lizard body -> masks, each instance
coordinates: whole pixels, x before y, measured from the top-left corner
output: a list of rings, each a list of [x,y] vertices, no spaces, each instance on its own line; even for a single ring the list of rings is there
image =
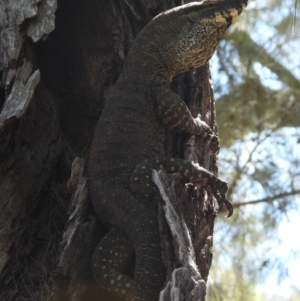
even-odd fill
[[[198,117],[194,119],[182,100],[170,90],[169,84],[175,75],[200,66],[207,62],[232,21],[240,14],[247,4],[246,0],[210,1],[195,2],[172,9],[157,16],[144,28],[134,42],[124,63],[123,69],[98,122],[91,150],[89,168],[90,190],[93,205],[98,218],[109,230],[96,249],[92,261],[92,268],[95,279],[103,287],[125,297],[128,301],[153,301],[157,299],[165,277],[164,267],[161,258],[161,252],[156,204],[151,203],[155,198],[156,189],[150,178],[152,169],[162,169],[168,172],[182,172],[184,182],[208,184],[212,187],[219,204],[225,203],[231,216],[232,207],[225,195],[227,185],[205,169],[182,159],[165,157],[164,145],[166,129],[209,138],[212,148],[217,149],[218,140],[209,127]],[[135,270],[133,279],[124,274],[127,264],[135,253]]]

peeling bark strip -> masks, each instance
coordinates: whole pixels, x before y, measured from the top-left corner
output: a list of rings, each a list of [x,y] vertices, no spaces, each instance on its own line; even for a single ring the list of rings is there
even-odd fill
[[[6,145],[10,141],[11,131],[3,131],[3,128],[11,122],[24,116],[35,94],[37,86],[40,80],[40,70],[33,71],[33,67],[30,61],[23,57],[24,46],[26,41],[26,34],[32,37],[33,41],[37,41],[54,29],[54,13],[57,7],[56,0],[1,0],[0,5],[0,85],[1,90],[0,109],[0,129],[1,147],[0,154],[4,164],[0,166],[0,170],[1,181],[0,186],[1,198],[5,200],[0,205],[0,212],[11,212],[13,207],[18,204],[21,205],[15,209],[13,215],[9,214],[1,216],[0,227],[0,233],[2,233],[0,241],[0,273],[5,266],[9,258],[9,249],[13,243],[19,228],[13,226],[12,216],[23,215],[23,199],[27,192],[32,189],[30,185],[19,194],[16,192],[15,183],[24,181],[22,173],[15,170],[19,163],[24,169],[29,160],[22,163],[16,162],[20,157],[17,158],[12,155],[18,148],[19,142],[17,142],[11,154],[7,153]],[[27,174],[29,180],[33,176],[34,172],[30,166],[28,170],[24,170],[24,174]],[[35,142],[31,141],[29,149],[23,150],[23,156],[33,151],[30,148]],[[56,139],[57,128],[49,135]],[[30,19],[27,27],[23,28],[24,21]],[[32,162],[39,156],[43,157],[43,153],[33,157]],[[44,137],[45,146],[48,143],[46,134]],[[26,138],[24,138],[23,145],[28,143]],[[49,156],[49,163],[53,159],[52,155]],[[55,121],[49,129],[56,126]],[[10,203],[13,199],[18,199],[18,201]],[[48,151],[46,151],[44,156],[48,157]],[[28,128],[25,125],[24,134]],[[37,170],[42,167],[37,164]],[[35,188],[38,192],[41,187]],[[16,137],[19,133],[14,133]],[[46,95],[45,101],[49,95]],[[32,125],[29,120],[28,124]],[[47,167],[44,171],[48,171]],[[10,174],[10,180],[8,174]]]
[[[43,38],[44,39],[46,39],[49,33],[53,31],[55,27],[54,20],[55,22],[55,14],[57,7],[57,0],[39,0],[37,1],[41,1],[38,11],[35,18],[31,21],[26,31],[28,36],[32,38],[33,41],[36,42]]]
[[[9,93],[13,88],[11,84],[16,75],[20,58],[20,53],[24,46],[27,36],[32,38],[33,41],[36,42],[43,38],[44,40],[50,32],[54,30],[55,12],[57,8],[57,0],[2,0],[0,3],[0,71],[2,74],[2,78],[0,78],[0,87],[5,87],[5,99],[7,100]],[[28,24],[24,25],[24,20],[29,20]],[[27,78],[23,78],[23,82],[26,82]]]
[[[162,171],[158,171],[153,170],[153,180],[160,192],[164,204],[163,206],[166,219],[171,231],[173,239],[174,254],[179,267],[175,269],[172,274],[172,279],[168,281],[165,289],[161,291],[159,301],[202,301],[205,299],[206,289],[206,285],[199,272],[196,263],[195,253],[190,234],[185,221],[181,219],[174,208],[172,203],[176,202],[176,195],[174,187],[174,183],[172,175],[167,175]]]
[[[20,118],[24,115],[33,96],[35,91],[35,89],[40,80],[40,71],[36,70],[33,74],[28,77],[28,80],[25,76],[25,81],[22,80],[22,72],[27,73],[27,69],[31,69],[29,61],[25,66],[18,69],[15,82],[13,86],[12,90],[7,99],[2,109],[0,116],[0,130],[4,125],[9,123],[14,120]]]
[[[81,277],[88,268],[89,270],[91,253],[95,247],[94,241],[97,241],[98,222],[95,216],[91,216],[87,214],[87,209],[89,202],[87,182],[87,178],[84,174],[85,161],[79,158],[75,158],[72,164],[71,176],[67,184],[68,188],[74,191],[68,213],[69,219],[62,238],[61,245],[61,251],[58,264],[54,276],[52,285],[53,289],[51,294],[48,300],[56,300],[57,295],[62,289],[66,295],[70,295],[70,301],[82,300],[82,296],[88,289],[87,281]],[[71,280],[66,287],[62,287],[63,280],[61,280],[67,278]]]

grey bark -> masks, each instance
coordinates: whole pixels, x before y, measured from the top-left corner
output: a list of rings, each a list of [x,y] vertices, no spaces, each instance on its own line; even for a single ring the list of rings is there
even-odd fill
[[[190,301],[200,301],[204,300],[206,292],[206,285],[199,272],[196,262],[195,252],[190,235],[189,230],[184,220],[180,217],[175,208],[178,201],[176,197],[175,185],[175,179],[172,178],[179,175],[167,175],[163,172],[153,170],[153,180],[159,189],[163,202],[163,207],[167,223],[171,232],[175,257],[175,262],[177,262],[177,268],[172,267],[172,277],[168,281],[165,288],[161,291],[159,301],[163,301],[176,300],[181,301],[185,300]]]
[[[0,0],[0,212],[0,300],[84,300],[111,299],[97,288],[92,278],[88,260],[105,230],[97,220],[91,207],[86,182],[85,165],[95,125],[105,102],[105,96],[116,81],[132,41],[149,20],[160,12],[181,4],[183,1],[167,0],[110,1],[100,0],[65,0],[58,3],[54,0]],[[202,278],[206,282],[212,256],[210,252],[215,214],[211,195],[203,189],[186,188],[179,185],[176,193],[182,201],[177,206],[190,231],[197,265]],[[209,68],[205,67],[175,78],[171,86],[188,104],[194,116],[200,112],[204,120],[215,128],[214,105],[210,81]],[[169,155],[188,158],[217,173],[216,158],[209,155],[207,145],[199,145],[198,138],[172,134],[166,144]],[[176,264],[173,246],[168,226],[162,225],[166,264],[169,266],[167,280]],[[83,158],[74,160],[76,156]]]

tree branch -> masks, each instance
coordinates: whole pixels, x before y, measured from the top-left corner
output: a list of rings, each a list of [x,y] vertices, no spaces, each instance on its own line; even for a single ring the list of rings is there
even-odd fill
[[[293,191],[281,193],[276,195],[260,199],[241,202],[233,203],[233,207],[236,208],[238,208],[245,205],[254,205],[260,203],[270,203],[274,201],[282,198],[291,196],[295,195],[300,194],[300,190],[293,190]]]

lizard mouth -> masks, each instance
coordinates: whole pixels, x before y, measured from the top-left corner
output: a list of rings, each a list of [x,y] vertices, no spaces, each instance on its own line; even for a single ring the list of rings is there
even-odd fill
[[[216,21],[220,23],[226,22],[230,25],[242,12],[247,6],[248,0],[234,0],[230,1],[218,0],[214,1],[212,0],[208,0],[200,4],[197,9],[201,12],[202,18],[212,18]],[[194,17],[189,15],[189,13],[196,9],[194,6],[186,7],[186,12],[188,20],[193,23],[201,22],[201,18]]]

